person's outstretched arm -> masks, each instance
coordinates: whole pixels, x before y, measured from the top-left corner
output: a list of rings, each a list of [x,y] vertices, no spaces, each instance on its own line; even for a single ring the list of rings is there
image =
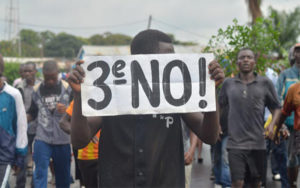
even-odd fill
[[[71,121],[71,138],[72,144],[75,149],[79,149],[85,147],[90,141],[100,128],[101,126],[102,118],[100,117],[85,117],[82,115],[81,100],[80,85],[83,81],[83,79],[85,75],[84,70],[80,66],[83,62],[84,61],[80,61],[76,63],[76,68],[72,70],[72,71],[69,76],[68,81],[74,93],[74,103],[72,116]]]
[[[216,104],[216,111],[212,112],[208,112],[200,113],[201,112],[193,113],[188,113],[183,115],[183,119],[186,123],[189,128],[204,142],[208,144],[215,144],[218,138],[219,132],[220,132],[219,117],[219,107],[217,101]],[[224,79],[225,77],[224,73],[217,61],[213,60],[209,65],[209,73],[211,74],[211,78],[215,80],[216,84],[216,87],[220,85]]]

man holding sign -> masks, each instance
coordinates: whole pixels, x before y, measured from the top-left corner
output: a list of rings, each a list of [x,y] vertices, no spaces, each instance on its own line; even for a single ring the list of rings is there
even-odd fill
[[[202,140],[209,144],[214,144],[219,134],[218,113],[217,111],[203,113],[198,112],[179,114],[157,110],[158,114],[151,114],[135,112],[135,115],[100,116],[91,116],[87,117],[83,116],[82,105],[80,90],[80,85],[85,77],[85,71],[80,65],[84,66],[83,61],[79,61],[76,67],[71,73],[69,77],[69,82],[74,91],[74,108],[71,122],[72,126],[71,138],[74,147],[81,148],[85,146],[101,127],[102,131],[99,143],[99,187],[185,187],[184,164],[184,158],[181,123],[181,117],[190,129]],[[136,35],[131,44],[131,54],[165,54],[174,53],[172,42],[168,35],[156,30],[145,30]],[[105,83],[109,69],[104,62],[100,63],[91,64],[90,70],[97,66],[102,69],[100,77],[94,84],[101,90],[102,97],[87,100],[90,107],[101,108],[109,107],[109,102],[113,100],[113,91],[111,87]],[[140,83],[144,91],[148,93],[148,103],[151,103],[151,107],[158,108],[162,98],[158,99],[152,99],[158,96],[154,94],[154,90],[155,84],[153,84],[153,90],[149,89],[149,85],[141,83],[148,80],[138,71],[140,67],[137,63],[132,62],[131,67],[132,74],[131,89]],[[213,61],[208,65],[211,78],[220,83],[224,78],[224,73],[217,62]],[[169,104],[178,105],[182,105],[189,99],[183,95],[178,101],[176,97],[166,99]],[[187,70],[181,62],[173,63],[183,72],[183,80],[191,82],[188,75],[184,73]],[[170,80],[170,76],[165,77],[163,84],[164,95],[172,94],[171,90],[167,84]],[[132,107],[137,109],[139,100],[132,99]],[[197,101],[199,109],[208,105],[205,102]],[[155,62],[153,62],[152,72],[158,70]],[[123,101],[128,100],[127,96],[117,99]],[[156,83],[155,78],[152,76],[152,82]],[[117,71],[111,71],[118,77]],[[121,106],[116,106],[113,108],[121,108]],[[119,84],[125,82],[119,80]],[[120,62],[119,68],[123,66]]]

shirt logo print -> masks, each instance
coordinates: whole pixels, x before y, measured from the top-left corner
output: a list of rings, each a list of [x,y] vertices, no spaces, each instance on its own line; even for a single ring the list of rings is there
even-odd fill
[[[159,118],[157,114],[155,114],[154,113],[153,118],[158,118],[162,120],[165,120],[166,122],[166,128],[169,128],[171,124],[172,125],[174,122],[174,118],[171,116],[169,116],[159,115]]]

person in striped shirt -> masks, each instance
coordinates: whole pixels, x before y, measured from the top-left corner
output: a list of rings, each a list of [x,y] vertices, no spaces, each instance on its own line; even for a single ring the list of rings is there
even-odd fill
[[[82,185],[83,185],[87,188],[99,187],[98,186],[98,182],[97,178],[98,170],[97,171],[98,163],[98,148],[101,129],[96,134],[91,140],[88,144],[88,145],[83,148],[78,150],[77,159],[78,164],[82,179]],[[60,126],[63,130],[69,134],[70,134],[71,130],[71,118],[73,110],[73,105],[74,101],[72,101],[67,109],[65,114],[61,120],[60,122]]]

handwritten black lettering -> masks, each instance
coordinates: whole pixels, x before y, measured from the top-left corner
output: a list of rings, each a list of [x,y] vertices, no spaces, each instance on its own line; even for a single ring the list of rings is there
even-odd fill
[[[205,96],[206,92],[206,59],[202,57],[199,60],[199,93],[201,97]],[[200,100],[199,105],[199,107],[203,109],[204,108],[207,106],[207,101],[203,100]]]
[[[121,78],[125,76],[125,73],[124,72],[120,72],[123,68],[124,70],[125,65],[126,65],[125,61],[121,60],[117,60],[112,67],[112,74],[117,78]],[[126,79],[117,79],[119,80],[115,80],[113,81],[115,85],[119,85],[128,83],[127,82]]]
[[[88,105],[92,108],[96,110],[100,110],[103,109],[108,106],[111,100],[112,96],[111,90],[109,86],[103,82],[107,79],[110,71],[109,65],[104,61],[97,61],[92,63],[87,67],[88,72],[89,71],[91,71],[96,68],[100,68],[102,69],[102,73],[99,78],[94,81],[93,84],[95,86],[103,90],[104,95],[104,99],[101,101],[97,102],[96,100],[92,99],[88,99]]]
[[[169,63],[168,63],[164,69],[163,74],[163,91],[166,99],[169,104],[176,106],[181,106],[187,103],[191,96],[192,92],[191,77],[187,66],[183,61],[179,60],[174,60]],[[179,68],[181,72],[183,77],[183,81],[184,89],[183,93],[181,97],[177,99],[175,99],[172,95],[170,87],[170,77],[171,71],[176,67],[178,67]]]
[[[159,106],[160,102],[160,97],[159,78],[159,64],[157,60],[152,60],[151,62],[152,82],[152,90],[150,87],[148,82],[145,77],[144,73],[140,65],[137,61],[134,60],[131,64],[131,68],[132,86],[132,104],[133,108],[138,108],[139,106],[139,83],[140,83],[152,107],[156,107]]]

